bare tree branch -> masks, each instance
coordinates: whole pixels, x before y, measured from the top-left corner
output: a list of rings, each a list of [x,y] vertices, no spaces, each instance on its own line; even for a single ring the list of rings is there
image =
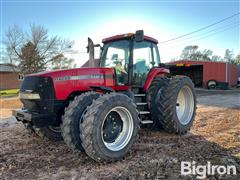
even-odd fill
[[[6,49],[10,60],[19,65],[19,66],[24,73],[31,73],[41,71],[47,68],[47,64],[49,64],[56,59],[63,58],[65,53],[73,46],[73,42],[65,39],[59,38],[58,36],[48,37],[48,30],[40,25],[31,24],[29,32],[23,33],[23,30],[16,25],[10,27],[6,33],[5,40]]]

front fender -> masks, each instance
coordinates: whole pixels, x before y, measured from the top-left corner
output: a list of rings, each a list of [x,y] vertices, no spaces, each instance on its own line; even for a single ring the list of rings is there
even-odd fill
[[[144,88],[144,91],[147,91],[151,84],[154,78],[160,76],[167,76],[165,75],[170,73],[169,69],[164,68],[160,68],[156,67],[154,68],[152,68],[149,73],[147,77],[146,81],[143,88]]]

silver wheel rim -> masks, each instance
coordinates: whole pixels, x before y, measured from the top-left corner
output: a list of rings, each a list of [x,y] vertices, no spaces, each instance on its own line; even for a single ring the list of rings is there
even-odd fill
[[[181,124],[185,125],[189,123],[191,120],[193,115],[194,105],[194,99],[192,91],[188,86],[183,86],[179,92],[177,97],[176,108],[177,116]]]
[[[103,141],[106,148],[112,151],[117,151],[121,150],[125,147],[126,147],[129,142],[131,139],[133,132],[134,127],[133,123],[133,119],[131,113],[126,108],[119,106],[117,106],[109,111],[105,117],[104,120],[102,124],[101,132],[102,140]],[[104,139],[103,127],[107,117],[111,112],[115,112],[121,117],[122,125],[123,123],[122,130],[115,140],[114,142],[110,143],[106,142]]]
[[[214,80],[208,82],[208,86],[214,85],[215,87],[216,85],[216,81],[212,81]]]
[[[61,129],[60,126],[48,126],[48,128],[52,131],[56,133],[61,133]]]

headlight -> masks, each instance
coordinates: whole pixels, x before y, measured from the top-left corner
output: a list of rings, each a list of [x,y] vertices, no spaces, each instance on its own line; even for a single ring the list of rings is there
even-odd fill
[[[22,99],[28,99],[33,100],[40,99],[40,95],[36,93],[24,93],[20,92],[19,94],[19,98]]]

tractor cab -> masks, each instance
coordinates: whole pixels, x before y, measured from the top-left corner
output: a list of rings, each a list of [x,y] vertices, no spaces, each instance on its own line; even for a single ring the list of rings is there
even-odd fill
[[[160,58],[157,46],[158,41],[150,37],[143,35],[143,31],[137,31],[135,34],[131,33],[119,35],[107,38],[102,41],[104,45],[102,49],[100,60],[100,67],[106,67],[115,69],[116,79],[117,85],[130,85],[143,87],[150,69],[158,66],[160,62]]]

